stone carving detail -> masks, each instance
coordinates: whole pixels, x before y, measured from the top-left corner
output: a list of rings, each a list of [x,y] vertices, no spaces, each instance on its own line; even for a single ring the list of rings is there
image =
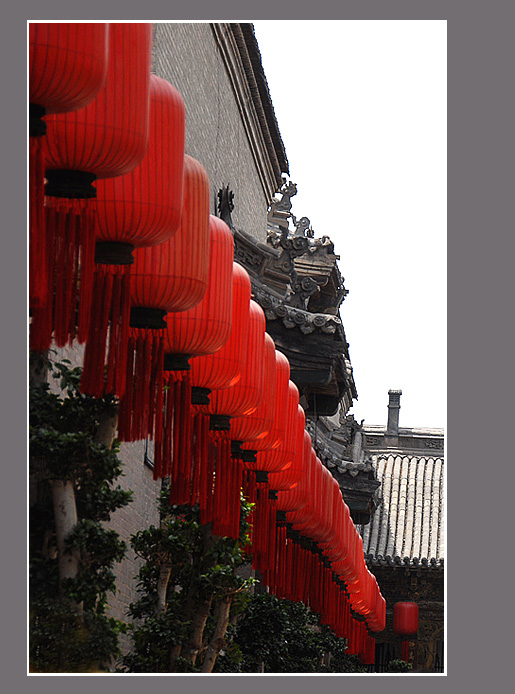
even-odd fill
[[[339,419],[340,427],[338,431],[339,438],[342,442],[344,444],[345,450],[350,449],[354,440],[356,433],[361,430],[361,426],[357,422],[352,414],[344,416],[342,412]]]
[[[309,218],[305,217],[301,217],[298,222],[296,218],[292,213],[291,217],[295,228],[294,236],[301,237],[314,238],[314,231],[311,227]],[[327,236],[323,238],[328,238]]]
[[[218,209],[220,218],[232,229],[233,225],[231,214],[234,209],[234,195],[233,191],[229,189],[229,184],[225,187],[220,189],[217,194],[218,200]]]
[[[423,444],[426,448],[432,449],[443,450],[444,447],[443,440],[424,439]]]
[[[274,198],[272,205],[272,211],[288,212],[289,213],[292,207],[291,198],[292,197],[297,194],[297,187],[295,183],[289,182],[284,177],[282,178],[283,184],[279,192],[282,194],[282,198],[279,201]]]
[[[290,305],[298,308],[307,309],[309,298],[314,294],[320,291],[318,283],[310,277],[299,277],[297,272],[294,269],[291,274],[291,288],[292,294],[288,297],[287,302]]]
[[[235,247],[234,254],[235,260],[241,264],[246,267],[250,267],[255,269],[260,268],[263,264],[263,259],[262,255],[257,252],[253,252],[249,247],[244,247],[235,240]]]
[[[314,313],[289,305],[284,301],[273,296],[267,292],[264,288],[257,286],[253,288],[255,300],[264,309],[267,320],[273,320],[280,319],[287,328],[299,327],[303,334],[309,334],[316,330],[329,334],[334,334],[337,330],[341,330],[341,321],[339,317],[331,314],[320,314]]]

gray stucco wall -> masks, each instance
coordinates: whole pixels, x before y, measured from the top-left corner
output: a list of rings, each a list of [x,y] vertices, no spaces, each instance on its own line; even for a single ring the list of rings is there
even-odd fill
[[[123,465],[123,474],[117,481],[123,490],[133,490],[133,498],[130,504],[114,512],[109,527],[116,531],[127,544],[128,550],[126,558],[114,567],[117,590],[115,594],[109,595],[108,615],[129,622],[126,612],[129,603],[137,600],[136,583],[135,578],[141,563],[130,547],[130,537],[137,531],[159,523],[158,504],[158,497],[162,482],[153,480],[152,471],[144,462],[145,441],[138,441],[133,443],[121,443],[119,457]],[[67,359],[74,365],[82,364],[84,347],[75,342],[74,345],[57,350],[56,360]],[[120,638],[120,646],[124,652],[128,650],[130,643],[129,638],[122,634]],[[52,388],[57,391],[55,383]]]
[[[228,185],[235,195],[235,207],[232,217],[235,226],[243,229],[262,242],[266,242],[266,217],[269,203],[266,199],[228,74],[209,23],[155,23],[154,28],[152,72],[172,83],[180,93],[186,105],[186,153],[198,160],[206,168],[211,186],[212,213],[215,213],[217,200],[216,196],[219,189]]]

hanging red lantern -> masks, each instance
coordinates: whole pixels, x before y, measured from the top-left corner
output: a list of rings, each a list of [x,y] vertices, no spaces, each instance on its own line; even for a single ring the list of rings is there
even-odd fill
[[[271,337],[265,332],[264,367],[264,375],[262,397],[261,401],[253,413],[231,419],[230,429],[231,433],[231,438],[234,443],[233,448],[235,452],[242,450],[242,444],[253,440],[257,442],[269,434],[272,426],[275,409],[276,387],[276,372],[275,345]],[[246,460],[242,453],[242,460]]]
[[[275,450],[281,443],[285,437],[287,424],[287,410],[290,376],[290,367],[288,359],[280,352],[274,348],[274,362],[270,369],[275,375],[272,397],[271,390],[265,391],[262,402],[254,413],[243,418],[235,418],[231,423],[232,437],[242,441],[241,450],[249,452],[245,457],[251,462],[257,462],[254,458],[257,452]],[[255,425],[259,428],[260,433],[252,438],[249,429]],[[244,429],[238,434],[240,424]],[[247,466],[248,469],[258,469],[257,467]],[[265,364],[265,376],[268,371]],[[272,339],[266,334],[266,339]],[[263,422],[259,426],[258,422]]]
[[[232,319],[229,337],[225,345],[214,354],[200,357],[192,357],[191,371],[187,370],[189,365],[187,356],[168,352],[164,366],[165,379],[168,384],[164,422],[158,417],[156,421],[154,459],[154,479],[171,476],[173,471],[173,459],[172,432],[184,431],[185,427],[174,426],[176,416],[180,417],[189,410],[172,409],[176,399],[181,397],[174,391],[187,390],[191,384],[191,399],[193,404],[209,404],[209,394],[213,388],[230,387],[240,380],[245,361],[249,322],[249,310],[251,291],[251,283],[247,272],[238,263],[232,263]],[[193,473],[194,477],[192,494],[195,501],[200,494],[201,514],[206,508],[207,498],[201,494],[207,493],[205,484],[199,488],[199,478],[206,480],[208,474],[204,469],[208,462],[207,448],[208,444],[209,414],[202,413],[197,406],[194,414],[192,443],[193,447]],[[179,451],[178,441],[174,448]]]
[[[251,300],[249,306],[249,328],[247,344],[245,365],[239,382],[231,387],[213,391],[210,397],[209,405],[205,406],[204,411],[210,414],[213,424],[221,430],[226,425],[230,426],[230,419],[239,416],[252,414],[261,402],[263,395],[264,369],[265,337],[266,322],[263,310],[255,301]]]
[[[306,498],[302,495],[305,491],[305,481],[309,479],[309,469],[315,464],[316,454],[312,446],[311,438],[308,432],[304,429],[303,433],[302,450],[302,454],[297,453],[294,459],[284,467],[281,471],[270,473],[269,478],[271,488],[278,492],[278,508],[283,511],[292,510],[300,506],[306,505]],[[288,495],[283,492],[290,492]]]
[[[286,402],[283,406],[287,416],[279,444],[274,450],[255,451],[255,459],[247,459],[243,464],[247,472],[246,494],[251,502],[255,504],[252,516],[253,529],[252,536],[252,566],[261,572],[264,584],[274,583],[277,560],[276,543],[278,535],[276,528],[277,510],[283,510],[283,506],[278,504],[277,488],[281,486],[283,472],[281,468],[288,468],[293,464],[303,467],[305,414],[298,402],[298,389],[288,380],[286,392]],[[257,447],[260,442],[250,442],[248,446]],[[259,455],[263,453],[276,455]]]
[[[398,602],[394,604],[393,615],[393,628],[395,633],[404,636],[415,636],[418,630],[419,613],[419,609],[417,604],[413,602]]]
[[[201,512],[206,522],[213,522],[213,533],[237,538],[239,534],[240,494],[243,479],[241,465],[231,457],[230,419],[234,417],[252,414],[258,406],[263,396],[265,340],[265,329],[266,325],[264,313],[257,303],[251,300],[249,306],[249,324],[245,365],[240,379],[237,384],[231,387],[213,391],[209,397],[209,404],[198,406],[198,410],[210,415],[210,428],[211,450],[205,478],[208,488],[202,496],[207,502],[207,508],[201,507]]]
[[[417,604],[413,602],[399,602],[394,604],[393,617],[393,626],[394,632],[404,637],[414,637],[418,631],[419,609]],[[401,657],[403,661],[409,662],[409,638],[404,638],[402,642],[402,648]]]
[[[129,441],[153,435],[155,416],[159,431],[157,449],[160,445],[163,401],[163,383],[169,389],[164,402],[170,406],[175,396],[171,391],[183,381],[175,375],[174,367],[187,365],[187,361],[192,354],[211,353],[221,348],[228,339],[232,323],[232,306],[234,241],[229,227],[220,219],[209,216],[209,266],[206,292],[201,301],[189,310],[165,313],[163,308],[175,304],[166,298],[170,291],[167,285],[158,293],[159,283],[167,280],[170,286],[183,281],[191,282],[193,273],[185,274],[186,279],[173,276],[160,261],[157,248],[137,252],[137,259],[142,261],[131,276],[132,291],[131,328],[130,332],[126,395],[120,402],[119,440]],[[193,245],[199,246],[204,240],[195,237],[199,224],[190,227],[181,227],[182,237],[175,237],[163,245],[171,257],[187,253],[188,245],[184,243],[174,244],[175,239],[184,242],[189,233]],[[176,413],[175,426],[186,430],[190,413],[190,402],[188,407]],[[152,274],[150,262],[143,262],[154,259],[157,271]],[[185,464],[184,455],[175,456]],[[177,253],[172,253],[172,243],[177,249]],[[182,359],[185,364],[177,364]]]
[[[199,398],[204,401],[197,404],[209,404],[208,394],[214,390],[219,390],[236,385],[241,378],[245,364],[249,322],[249,309],[251,294],[251,284],[249,276],[245,269],[237,263],[233,263],[232,318],[231,328],[228,340],[222,347],[214,353],[202,356],[192,356],[190,376],[192,389],[197,391]]]
[[[95,207],[93,201],[97,193],[93,183],[96,179],[125,175],[142,161],[147,148],[149,128],[149,95],[152,25],[147,23],[128,24],[114,23],[109,25],[109,55],[105,83],[93,100],[84,107],[75,111],[46,115],[47,135],[45,142],[45,202],[50,282],[46,304],[33,311],[33,323],[31,329],[31,347],[42,350],[49,346],[53,329],[56,343],[61,346],[75,337],[78,283],[88,298],[94,264],[95,222]],[[87,314],[78,304],[83,317]]]
[[[104,23],[43,23],[29,22],[29,245],[29,305],[33,307],[42,305],[48,298],[48,266],[46,229],[44,213],[44,161],[42,138],[46,133],[45,114],[72,111],[86,106],[97,94],[103,85],[106,77],[108,49],[108,25]]]
[[[209,432],[210,415],[205,406],[209,404],[209,396],[212,391],[231,387],[240,382],[246,361],[250,316],[251,283],[248,273],[240,264],[232,263],[232,319],[229,337],[226,343],[214,353],[191,357],[191,370],[187,371],[189,365],[187,355],[171,352],[166,355],[166,370],[168,386],[166,401],[165,431],[156,427],[154,478],[175,474],[175,482],[170,501],[192,504],[198,502],[200,506],[202,523],[207,523],[206,514],[211,514],[212,499],[213,459],[215,444],[212,439],[217,435]],[[188,415],[188,410],[178,407],[168,412],[183,391],[184,400],[189,398],[189,388],[191,388],[192,422],[176,421]],[[175,463],[174,451],[183,451],[184,447],[191,451],[191,456],[181,453],[178,467]],[[181,345],[176,346],[181,350],[185,349],[181,338]],[[180,331],[180,325],[175,324],[175,331]],[[174,432],[173,447],[170,431]],[[177,468],[185,464],[188,469]],[[175,317],[180,319],[182,313]]]
[[[231,455],[244,469],[242,480],[245,496],[256,497],[257,504],[247,522],[253,525],[252,538],[252,547],[253,559],[261,552],[273,551],[270,546],[272,538],[270,534],[275,527],[271,527],[272,501],[269,497],[269,491],[267,483],[259,477],[260,472],[256,470],[256,449],[252,450],[242,448],[251,441],[253,446],[259,446],[261,440],[271,433],[276,402],[276,352],[274,343],[271,337],[265,332],[264,376],[263,395],[261,402],[253,413],[244,416],[231,419],[230,435],[231,439]],[[256,487],[255,491],[250,489],[248,485]],[[246,470],[252,474],[245,474]]]
[[[255,468],[268,473],[278,472],[284,470],[296,457],[299,445],[299,437],[303,437],[302,433],[304,426],[301,420],[304,414],[303,409],[299,405],[299,396],[298,389],[292,381],[288,381],[288,394],[286,408],[286,426],[282,433],[284,438],[281,441],[275,448],[266,450],[258,450],[256,457],[256,463]],[[273,486],[272,488],[277,490],[279,487]]]
[[[267,563],[274,556],[275,522],[274,493],[270,490],[266,481],[266,473],[260,469],[256,456],[257,452],[276,449],[284,438],[286,431],[290,368],[288,360],[284,355],[273,348],[270,352],[274,365],[269,367],[265,364],[265,377],[274,375],[274,386],[265,382],[263,400],[254,413],[231,421],[231,434],[235,448],[234,456],[241,460],[244,468],[243,481],[243,493],[248,502],[255,504],[254,508],[247,520],[252,527],[251,534],[253,565],[257,568],[258,555],[267,554]],[[268,336],[264,335],[272,347],[274,342]],[[265,571],[265,566],[261,563],[260,570]]]
[[[197,305],[207,291],[209,267],[209,180],[203,166],[191,157],[184,156],[182,213],[179,227],[159,245],[139,248],[134,251],[134,264],[126,280],[130,283],[130,301],[132,308],[125,302],[123,306],[126,315],[120,320],[122,336],[129,327],[144,329],[149,340],[155,332],[156,338],[163,337],[166,324],[163,316],[172,311],[185,311]],[[101,332],[97,340],[90,338],[86,347],[83,380],[91,395],[102,391],[103,384],[100,380],[104,359],[106,324],[98,322],[89,331],[101,326]],[[107,353],[107,364],[117,366],[113,392],[120,396],[124,394],[126,377],[124,356],[126,352],[127,342],[109,340],[109,349]],[[142,336],[133,330],[131,336],[135,339]],[[121,359],[117,356],[119,349],[124,349]],[[105,277],[109,277],[110,268],[106,265],[107,271]],[[87,359],[91,352],[91,363]],[[129,362],[129,371],[133,366]]]

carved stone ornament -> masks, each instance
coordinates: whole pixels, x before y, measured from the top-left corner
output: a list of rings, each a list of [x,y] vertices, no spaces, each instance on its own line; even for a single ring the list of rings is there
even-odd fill
[[[294,236],[312,238],[314,237],[314,231],[311,227],[309,218],[305,217],[302,217],[297,221],[296,217],[292,213],[291,217],[295,228]]]
[[[253,289],[256,302],[262,307],[268,320],[273,320],[280,319],[287,328],[299,327],[304,334],[308,334],[317,331],[329,334],[334,334],[337,330],[341,330],[341,319],[337,316],[330,314],[316,314],[288,304],[284,301],[275,297],[270,294],[262,287],[255,286]]]
[[[225,187],[220,189],[217,194],[218,200],[218,209],[220,218],[232,229],[233,225],[231,214],[234,209],[234,195],[233,191],[229,189],[229,184]]]
[[[279,192],[281,193],[282,197],[280,201],[276,201],[274,198],[273,207],[274,211],[290,212],[292,205],[291,201],[291,197],[297,194],[297,185],[291,181],[287,182],[286,178],[282,177],[283,184]]]
[[[310,277],[299,277],[297,272],[294,269],[291,275],[291,289],[292,293],[287,300],[287,303],[292,306],[299,308],[307,309],[309,298],[314,294],[320,291],[318,283]]]

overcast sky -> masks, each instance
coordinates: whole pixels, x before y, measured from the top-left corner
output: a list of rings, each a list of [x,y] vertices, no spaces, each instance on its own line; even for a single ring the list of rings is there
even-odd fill
[[[274,107],[289,162],[291,180],[298,185],[298,194],[292,200],[293,215],[309,217],[316,236],[329,235],[340,258],[339,266],[349,292],[340,310],[347,339],[359,398],[350,412],[368,424],[387,424],[388,389],[402,389],[400,425],[408,427],[444,427],[446,423],[446,73],[446,21],[393,20],[331,21],[287,21],[255,21],[255,30]]]

